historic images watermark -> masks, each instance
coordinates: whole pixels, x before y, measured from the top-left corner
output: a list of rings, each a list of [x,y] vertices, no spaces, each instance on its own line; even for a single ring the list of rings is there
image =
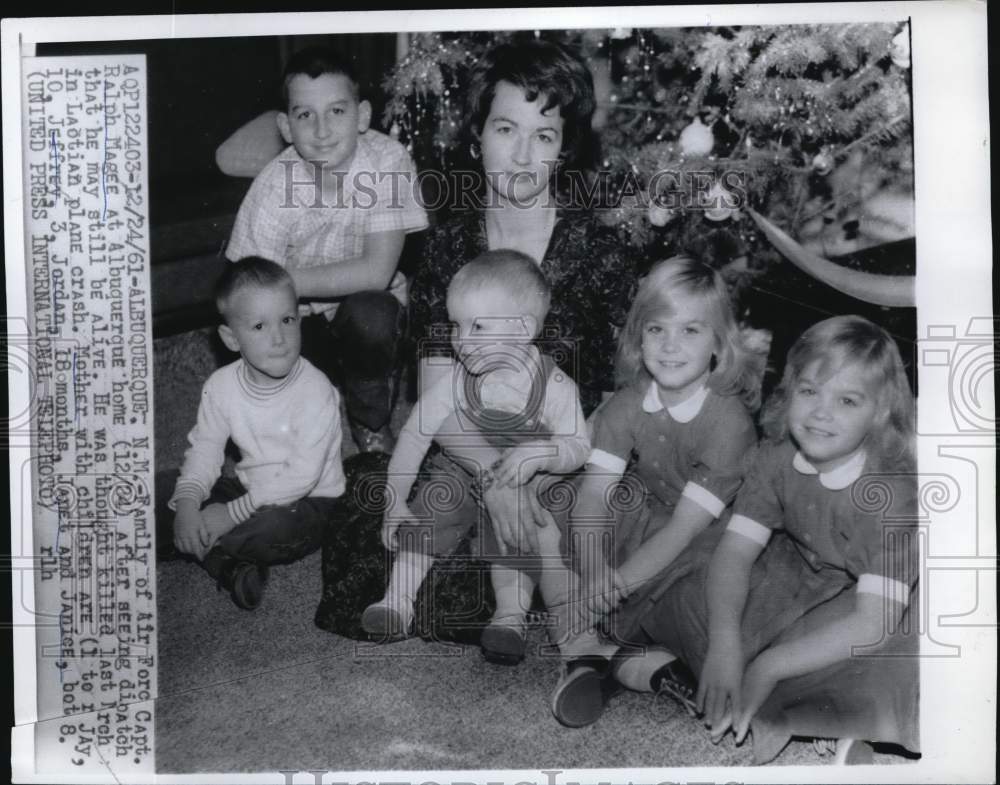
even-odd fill
[[[478,210],[513,206],[520,210],[540,207],[603,210],[631,207],[645,209],[654,206],[670,210],[738,210],[748,205],[748,172],[741,170],[660,170],[643,179],[630,170],[620,177],[609,171],[559,170],[554,179],[556,188],[549,189],[538,171],[488,172],[478,169],[424,170],[420,172],[363,170],[346,172],[328,172],[323,169],[323,161],[280,160],[284,175],[284,190],[280,208],[308,207],[318,209],[402,209],[413,201],[403,198],[408,194],[428,211],[465,209]]]

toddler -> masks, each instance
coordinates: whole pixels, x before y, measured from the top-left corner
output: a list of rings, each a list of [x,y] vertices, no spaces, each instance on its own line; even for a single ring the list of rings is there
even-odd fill
[[[534,345],[548,310],[551,291],[533,259],[515,250],[487,251],[459,270],[450,283],[447,296],[448,313],[453,325],[452,341],[457,359],[452,372],[441,376],[419,400],[400,436],[389,470],[390,507],[385,515],[383,537],[386,547],[397,552],[384,599],[366,609],[361,622],[369,633],[387,638],[406,635],[413,617],[413,601],[435,555],[449,553],[481,513],[471,493],[472,480],[465,474],[453,492],[460,500],[447,511],[433,499],[434,479],[425,484],[411,504],[407,504],[416,474],[433,438],[445,428],[456,433],[476,431],[489,442],[482,464],[492,467],[478,473],[477,481],[511,486],[527,484],[537,472],[566,473],[581,467],[591,449],[575,383]],[[524,654],[524,620],[534,586],[529,576],[495,561],[490,567],[497,608],[490,626],[483,633],[482,645],[485,656],[498,662],[517,662]],[[433,524],[433,543],[412,535],[420,522]],[[484,536],[488,543],[493,530],[488,526]]]
[[[204,385],[196,424],[188,438],[190,443],[169,506],[175,511],[174,538],[177,549],[198,559],[209,574],[230,592],[240,608],[255,609],[262,601],[268,565],[298,559],[316,550],[346,485],[341,461],[341,432],[338,394],[326,377],[300,355],[300,327],[296,293],[289,273],[274,262],[251,256],[228,266],[216,287],[216,303],[224,322],[219,328],[220,338],[229,349],[240,354],[240,359],[214,372]],[[226,443],[231,439],[242,454],[233,479],[216,482],[220,477]]]

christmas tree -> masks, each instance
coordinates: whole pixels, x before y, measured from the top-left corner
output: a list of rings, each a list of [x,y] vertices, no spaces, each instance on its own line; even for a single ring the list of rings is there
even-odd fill
[[[690,253],[719,269],[730,283],[741,320],[774,333],[771,361],[777,361],[806,326],[832,313],[858,313],[879,322],[897,336],[906,362],[915,330],[913,309],[884,307],[913,304],[914,242],[909,28],[902,24],[795,25],[683,29],[542,31],[526,34],[567,44],[582,54],[593,75],[598,106],[593,123],[602,151],[586,176],[588,185],[602,184],[601,216],[645,263],[676,253]],[[446,171],[468,164],[461,136],[465,108],[462,99],[471,69],[490,47],[524,32],[416,33],[407,54],[383,82],[388,98],[384,124],[407,145],[420,167]]]
[[[534,34],[571,45],[583,54],[594,76],[598,105],[593,124],[600,137],[602,155],[588,178],[607,184],[603,216],[633,248],[650,258],[693,247],[710,260],[751,260],[754,268],[767,268],[780,254],[743,209],[748,206],[820,256],[833,256],[912,235],[912,148],[910,132],[909,35],[906,24],[849,24],[696,29],[548,31]],[[408,145],[419,166],[448,169],[463,160],[459,137],[464,111],[462,98],[470,69],[488,48],[516,33],[423,33],[413,36],[409,52],[386,79],[386,126]]]

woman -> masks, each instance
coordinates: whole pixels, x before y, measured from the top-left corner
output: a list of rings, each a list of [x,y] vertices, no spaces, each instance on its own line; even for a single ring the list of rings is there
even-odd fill
[[[411,290],[409,315],[421,358],[449,353],[445,299],[448,283],[460,267],[486,250],[511,247],[527,254],[538,262],[553,291],[552,307],[539,345],[579,384],[584,411],[588,415],[601,401],[602,393],[612,391],[616,330],[624,322],[635,283],[635,268],[612,232],[585,207],[558,206],[554,186],[557,172],[575,173],[592,146],[591,119],[595,106],[592,78],[583,61],[563,47],[549,42],[533,40],[494,47],[473,77],[468,100],[469,136],[472,157],[481,165],[485,187],[476,209],[463,210],[429,231]],[[421,385],[425,386],[434,374],[422,361]],[[469,194],[455,194],[465,203]]]
[[[595,104],[592,76],[583,62],[566,48],[550,42],[531,40],[494,47],[474,76],[468,98],[468,130],[471,156],[481,165],[485,185],[476,208],[460,212],[428,232],[420,266],[414,278],[410,297],[410,317],[421,360],[420,387],[426,389],[448,365],[428,362],[429,358],[451,355],[445,293],[454,274],[469,261],[486,251],[512,247],[535,260],[551,286],[553,300],[538,344],[578,385],[584,413],[589,415],[612,388],[617,329],[624,323],[636,280],[634,265],[613,234],[584,206],[557,205],[555,184],[558,173],[577,175],[587,152],[592,149],[591,120]],[[538,553],[533,521],[544,526],[534,484],[522,495],[519,488],[494,488],[485,489],[482,497],[502,551]],[[509,664],[520,660],[524,651],[524,632],[519,622],[508,629],[498,628],[495,620],[483,633],[483,652],[491,661]],[[463,434],[460,440],[437,438],[440,444],[475,472],[484,453]],[[528,610],[532,581],[524,580],[521,591],[522,611]],[[467,204],[470,194],[455,194]],[[443,432],[457,433],[461,429],[444,427]],[[523,620],[523,612],[510,617]]]

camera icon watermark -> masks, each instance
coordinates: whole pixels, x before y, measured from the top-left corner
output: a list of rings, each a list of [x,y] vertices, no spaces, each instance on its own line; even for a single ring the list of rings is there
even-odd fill
[[[431,408],[417,404],[420,434],[432,437],[442,436],[463,441],[462,437],[474,435],[473,443],[483,436],[500,448],[514,446],[524,440],[570,437],[583,431],[582,413],[577,409],[570,418],[551,419],[546,405],[553,395],[549,385],[558,385],[575,392],[575,371],[581,367],[579,342],[562,337],[556,328],[548,326],[530,343],[524,342],[525,326],[521,317],[513,316],[508,318],[490,317],[483,336],[476,335],[457,337],[451,324],[433,325],[429,337],[419,343],[418,354],[426,358],[427,368],[439,379],[447,376],[450,380],[444,388],[437,388],[457,415],[442,423]]]
[[[973,317],[962,329],[957,325],[928,325],[926,337],[919,340],[917,348],[919,365],[922,369],[921,385],[924,389],[947,390],[949,422],[937,420],[930,430],[921,431],[919,435],[986,435],[993,439],[997,424],[993,393],[998,360],[997,339],[1000,335],[1000,323],[996,317]]]

